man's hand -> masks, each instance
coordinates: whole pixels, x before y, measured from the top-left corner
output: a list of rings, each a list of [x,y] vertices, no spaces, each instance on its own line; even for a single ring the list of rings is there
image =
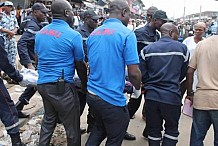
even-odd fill
[[[35,70],[35,67],[30,63],[31,64],[27,64],[27,68],[30,69]]]
[[[9,31],[8,34],[8,38],[10,39],[16,34],[12,31]]]
[[[191,106],[193,103],[193,96],[186,96],[186,99],[189,99],[191,102]]]

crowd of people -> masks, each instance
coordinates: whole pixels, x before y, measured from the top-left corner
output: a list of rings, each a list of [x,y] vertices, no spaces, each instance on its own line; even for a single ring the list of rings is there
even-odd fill
[[[81,136],[85,131],[90,134],[85,146],[98,146],[107,137],[105,146],[121,146],[123,139],[136,140],[135,136],[127,132],[128,125],[141,104],[142,96],[145,100],[142,112],[146,127],[142,131],[142,135],[148,140],[149,146],[174,146],[178,143],[179,130],[178,126],[181,113],[183,95],[192,102],[194,108],[190,142],[190,146],[203,146],[204,138],[211,124],[214,128],[214,146],[218,145],[217,129],[218,123],[216,114],[218,109],[218,105],[216,97],[218,93],[218,71],[216,67],[218,55],[217,43],[218,39],[217,35],[206,38],[205,33],[208,26],[203,22],[199,22],[193,25],[193,35],[185,37],[182,43],[178,41],[181,35],[178,27],[167,16],[166,12],[153,6],[148,9],[145,22],[133,27],[129,26],[136,21],[130,20],[131,13],[128,4],[122,0],[114,0],[109,5],[109,14],[107,18],[103,18],[90,9],[78,14],[80,21],[75,25],[75,14],[69,2],[65,0],[56,0],[52,3],[51,10],[47,9],[43,3],[34,3],[28,15],[24,17],[19,25],[13,10],[13,3],[9,1],[3,3],[4,10],[0,16],[0,69],[18,84],[26,86],[25,78],[16,69],[16,57],[18,52],[20,64],[26,68],[38,71],[39,77],[36,86],[27,86],[25,90],[20,96],[18,102],[14,104],[1,78],[0,87],[1,112],[0,117],[12,141],[12,146],[24,146],[20,139],[18,118],[29,118],[28,114],[22,112],[24,106],[28,104],[32,96],[38,91],[43,100],[44,114],[41,127],[39,143],[40,146],[48,146],[57,123],[63,124],[66,132],[68,146],[81,146]],[[83,113],[86,103],[88,104],[87,129],[80,127],[80,117]],[[19,28],[23,30],[22,35],[16,45],[15,36]],[[125,93],[130,94],[130,99],[127,104]]]

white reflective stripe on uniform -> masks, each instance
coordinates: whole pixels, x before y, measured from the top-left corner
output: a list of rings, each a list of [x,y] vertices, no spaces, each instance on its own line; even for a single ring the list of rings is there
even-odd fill
[[[144,57],[147,58],[145,57],[158,56],[168,56],[175,55],[182,56],[186,61],[187,57],[181,52],[166,52],[164,53],[153,53],[145,54]]]
[[[24,23],[30,21],[31,21],[31,19],[27,19],[25,20],[24,20],[20,23]]]
[[[25,27],[24,31],[27,31],[33,34],[36,34],[40,31],[34,31],[30,29],[26,29]]]
[[[96,94],[89,90],[88,91],[89,93],[93,95],[97,95]]]
[[[185,62],[187,62],[189,58],[190,51],[187,49],[186,57],[184,61]]]
[[[81,38],[85,41],[89,38]]]
[[[141,54],[142,59],[145,60],[145,56],[143,52],[143,49],[142,49],[140,54]]]
[[[153,43],[154,42],[142,41],[137,41],[138,43],[142,43],[146,45],[149,45]]]
[[[13,128],[18,126],[19,124],[19,122],[16,123],[10,126],[4,128],[7,130],[9,130]]]
[[[166,134],[164,134],[164,137],[174,140],[178,140],[178,137],[176,137]]]
[[[163,138],[159,137],[160,138],[153,137],[148,135],[148,139],[156,141],[159,141]]]

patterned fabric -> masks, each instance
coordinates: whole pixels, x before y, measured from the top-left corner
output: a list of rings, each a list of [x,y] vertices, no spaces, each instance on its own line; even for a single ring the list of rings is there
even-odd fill
[[[11,30],[10,31],[14,30],[14,29],[19,27],[17,21],[16,16],[12,14],[9,16],[6,14],[4,13],[6,12],[2,12],[2,18],[0,22],[1,29],[2,28],[3,28],[7,30]],[[3,33],[4,36],[6,36],[6,33]]]
[[[8,54],[8,58],[11,65],[15,66],[17,51],[15,36],[14,36],[10,39],[8,39],[7,33],[1,33],[1,34],[3,37],[5,41],[4,44],[5,42],[5,50]],[[0,22],[0,28],[3,28],[7,30],[11,30],[10,31],[14,30],[14,29],[19,27],[17,21],[16,16],[13,14],[12,14],[9,16],[3,12],[2,13],[2,18]]]

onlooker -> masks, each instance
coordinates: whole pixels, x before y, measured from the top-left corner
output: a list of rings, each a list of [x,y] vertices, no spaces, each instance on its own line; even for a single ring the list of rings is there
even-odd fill
[[[77,28],[80,28],[84,23],[84,12],[80,12],[79,15],[79,27]]]
[[[90,135],[87,141],[86,146],[100,145],[100,144],[107,136],[106,146],[121,146],[124,137],[129,123],[129,116],[128,111],[126,107],[126,98],[123,93],[125,82],[125,67],[127,64],[128,72],[128,76],[130,81],[137,90],[136,98],[140,95],[141,74],[138,67],[138,62],[139,64],[137,49],[136,38],[133,32],[126,27],[128,23],[130,16],[130,10],[126,1],[116,0],[111,2],[109,7],[110,11],[110,17],[104,21],[103,25],[94,30],[90,35],[87,41],[88,54],[88,58],[90,70],[89,78],[88,83],[88,89],[87,102],[91,110],[93,110],[94,115],[96,122]]]
[[[185,39],[189,36],[189,32],[191,28],[188,22],[187,21],[183,27],[185,32],[183,38],[184,39]]]
[[[29,17],[29,21],[27,21],[25,26],[24,29],[25,30],[23,34],[18,42],[17,46],[18,50],[19,57],[20,59],[20,63],[26,67],[26,68],[35,70],[36,65],[35,64],[35,52],[34,54],[35,37],[36,33],[43,27],[40,22],[44,22],[46,18],[46,15],[48,11],[44,4],[40,3],[35,3],[32,7],[32,13]],[[30,116],[22,112],[24,105],[26,105],[28,104],[31,97],[35,94],[36,90],[36,88],[34,87],[27,87],[24,92],[19,98],[19,100],[16,104],[16,107],[18,111],[18,114],[19,118],[26,118]]]
[[[190,99],[193,103],[193,118],[191,134],[190,139],[190,146],[204,146],[203,142],[208,130],[212,123],[214,131],[214,146],[218,145],[218,117],[217,119],[218,111],[218,101],[217,97],[218,93],[218,70],[217,66],[218,58],[218,36],[214,35],[198,43],[189,65],[187,76],[188,89],[187,90],[187,96],[186,98]],[[197,69],[198,84],[197,82],[196,92],[194,92],[193,87],[194,73]]]
[[[86,43],[86,39],[87,41],[88,37],[95,28],[97,28],[98,20],[100,17],[93,11],[95,10],[88,10],[84,12],[84,24],[80,27],[79,27],[77,31],[82,35],[83,39],[83,47],[85,55],[85,62],[88,63],[87,48]],[[80,91],[78,89],[78,93],[77,91],[80,101],[80,114],[81,116],[83,112],[86,104],[86,94],[84,94]],[[87,125],[88,123],[87,133],[91,132],[92,129],[95,123],[95,121],[90,109],[89,110],[88,108],[89,112],[87,116]],[[82,132],[82,129],[81,130]]]
[[[204,38],[203,36],[205,32],[206,28],[206,24],[203,22],[198,22],[198,23],[194,25],[194,36],[189,37],[184,40],[183,43],[184,44],[186,45],[190,53],[190,60],[191,58],[194,53],[196,47],[198,43],[199,42],[203,40]],[[185,93],[187,89],[187,80],[184,80],[181,84],[181,90],[182,98]],[[196,86],[198,81],[197,76],[197,70],[194,74],[193,90],[196,91]]]
[[[175,146],[178,141],[178,124],[181,112],[181,106],[180,81],[185,77],[187,69],[189,58],[189,54],[186,46],[178,41],[179,32],[175,25],[170,23],[166,23],[161,26],[160,31],[162,36],[160,40],[152,44],[147,46],[141,51],[140,68],[142,75],[142,80],[144,87],[146,91],[144,95],[146,104],[146,123],[148,130],[148,138],[149,146],[160,146],[162,140],[162,146]],[[164,128],[165,132],[163,138],[161,133],[162,129],[163,121],[165,121]]]
[[[82,44],[82,38],[80,34],[72,29],[71,27],[73,24],[73,12],[72,7],[68,1],[64,0],[54,0],[51,6],[51,10],[53,17],[52,23],[42,28],[39,33],[36,34],[35,43],[35,52],[38,57],[38,70],[39,76],[37,84],[37,88],[39,92],[42,97],[45,111],[41,127],[39,143],[40,146],[48,146],[50,142],[53,132],[56,126],[57,122],[63,123],[66,132],[67,138],[67,146],[81,146],[80,121],[80,109],[78,96],[75,89],[73,82],[73,78],[76,70],[80,79],[81,79],[82,87],[83,92],[86,93],[87,71],[86,66],[84,62],[84,54]]]
[[[151,17],[154,13],[154,12],[158,10],[156,7],[149,7],[147,11],[147,24],[145,26],[135,30],[135,34],[137,39],[137,43],[138,55],[142,49],[149,44],[150,44],[158,40],[160,37],[158,33],[156,31],[155,23],[153,23],[154,21],[151,23]],[[142,96],[141,96],[137,99],[130,98],[129,102],[128,103],[128,108],[130,116],[130,118],[133,118],[134,114],[135,114],[139,107],[141,102]]]
[[[76,29],[79,27],[79,23],[78,12],[76,10],[74,13],[74,21],[73,28]]]
[[[7,52],[9,61],[15,68],[16,65],[16,61],[17,49],[16,44],[15,35],[17,31],[19,26],[18,25],[17,18],[16,20],[16,15],[11,14],[11,13],[13,10],[13,3],[9,1],[6,1],[4,4],[4,11],[2,12],[3,16],[0,22],[0,26],[1,26],[0,32],[1,32],[5,41],[5,51]]]
[[[19,121],[17,111],[13,102],[1,78],[0,79],[0,104],[1,102],[0,111],[0,118],[2,122],[5,126],[5,128],[10,136],[12,144],[12,146],[25,146],[21,141],[20,137],[19,128]],[[8,76],[17,82],[22,82],[23,78],[21,74],[9,63],[8,57],[4,47],[4,39],[1,34],[0,37],[0,71],[4,71]]]

